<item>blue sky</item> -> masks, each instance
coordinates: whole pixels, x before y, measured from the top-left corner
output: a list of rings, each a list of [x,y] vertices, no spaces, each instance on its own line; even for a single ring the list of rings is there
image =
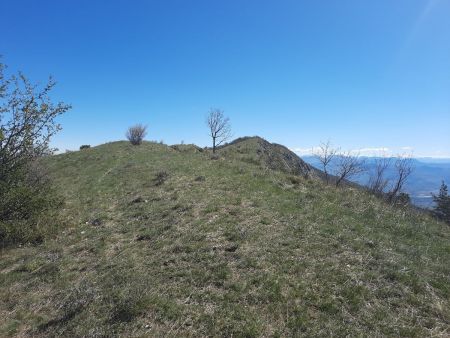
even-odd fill
[[[230,117],[235,136],[258,135],[302,152],[328,139],[345,149],[362,149],[362,153],[370,154],[372,149],[386,149],[390,152],[412,152],[417,156],[450,156],[450,0],[314,0],[296,1],[234,0],[89,1],[85,0],[3,0],[0,4],[0,53],[11,71],[21,70],[33,80],[44,82],[50,73],[59,82],[53,96],[72,104],[74,108],[61,119],[64,130],[54,139],[54,145],[62,149],[76,149],[82,144],[97,144],[124,138],[124,132],[129,125],[139,122],[149,125],[149,139],[173,143],[185,142],[207,145],[209,141],[204,122],[209,107],[219,107]]]

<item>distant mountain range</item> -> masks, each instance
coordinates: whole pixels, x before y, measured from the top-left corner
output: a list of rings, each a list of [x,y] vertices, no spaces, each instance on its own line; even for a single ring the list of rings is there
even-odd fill
[[[450,159],[422,158],[414,158],[413,161],[414,170],[408,180],[404,190],[409,194],[413,203],[418,206],[428,208],[433,207],[432,193],[438,193],[442,180],[450,185]],[[353,181],[363,185],[367,185],[369,180],[370,174],[374,171],[375,165],[376,157],[365,157],[365,164],[367,169],[366,173],[354,178]],[[302,160],[319,169],[322,169],[317,159],[313,156],[303,156]],[[387,177],[392,176],[396,173],[393,165],[395,162],[395,158],[393,158],[392,165],[387,171]],[[332,163],[330,168],[334,169],[336,164]]]

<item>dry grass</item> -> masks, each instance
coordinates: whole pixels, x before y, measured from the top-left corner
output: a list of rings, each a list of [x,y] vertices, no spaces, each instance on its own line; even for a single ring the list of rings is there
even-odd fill
[[[133,147],[124,141],[51,158],[48,163],[67,202],[63,213],[71,226],[60,230],[59,235],[39,246],[26,246],[1,252],[0,317],[0,336],[161,336],[230,336],[245,337],[268,336],[403,336],[407,337],[448,336],[450,324],[450,232],[449,227],[409,210],[391,208],[375,198],[357,190],[326,187],[319,181],[268,170],[255,161],[241,161],[243,154],[230,152],[216,160],[211,160],[207,152],[178,150],[160,144],[144,142],[140,147]],[[161,184],[154,184],[161,173],[165,173]]]

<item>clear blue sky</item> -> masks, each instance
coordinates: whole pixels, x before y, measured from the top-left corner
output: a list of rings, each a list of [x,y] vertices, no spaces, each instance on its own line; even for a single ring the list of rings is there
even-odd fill
[[[72,104],[74,108],[61,120],[64,130],[54,139],[54,145],[62,149],[77,149],[80,144],[96,144],[123,138],[126,127],[139,121],[149,125],[149,139],[175,143],[183,142],[205,145],[209,142],[204,122],[209,107],[221,107],[231,119],[235,136],[259,135],[292,148],[308,149],[327,139],[347,149],[386,147],[395,152],[412,149],[417,156],[450,156],[450,0],[291,0],[239,0],[191,0],[130,1],[58,0],[3,0],[0,4],[0,53],[11,71],[21,70],[35,81],[44,81],[51,73],[59,83],[54,96]]]

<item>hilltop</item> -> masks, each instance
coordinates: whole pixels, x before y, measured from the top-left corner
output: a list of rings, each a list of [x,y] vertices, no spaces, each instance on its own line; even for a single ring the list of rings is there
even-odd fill
[[[286,147],[275,143],[271,143],[260,137],[256,136],[254,137],[245,137],[239,138],[230,143],[219,148],[219,153],[227,157],[232,157],[238,160],[244,161],[260,165],[261,167],[273,170],[278,170],[283,172],[306,177],[319,173]]]
[[[392,207],[362,190],[351,186],[339,189],[324,184],[317,172],[285,147],[255,137],[239,139],[220,148],[214,156],[207,150],[191,145],[170,146],[148,142],[136,147],[122,141],[47,158],[46,164],[59,192],[66,201],[61,211],[65,220],[56,236],[40,245],[6,249],[1,253],[0,336],[76,337],[127,336],[218,336],[251,337],[388,335],[409,337],[448,336],[450,323],[450,228],[414,210]]]

